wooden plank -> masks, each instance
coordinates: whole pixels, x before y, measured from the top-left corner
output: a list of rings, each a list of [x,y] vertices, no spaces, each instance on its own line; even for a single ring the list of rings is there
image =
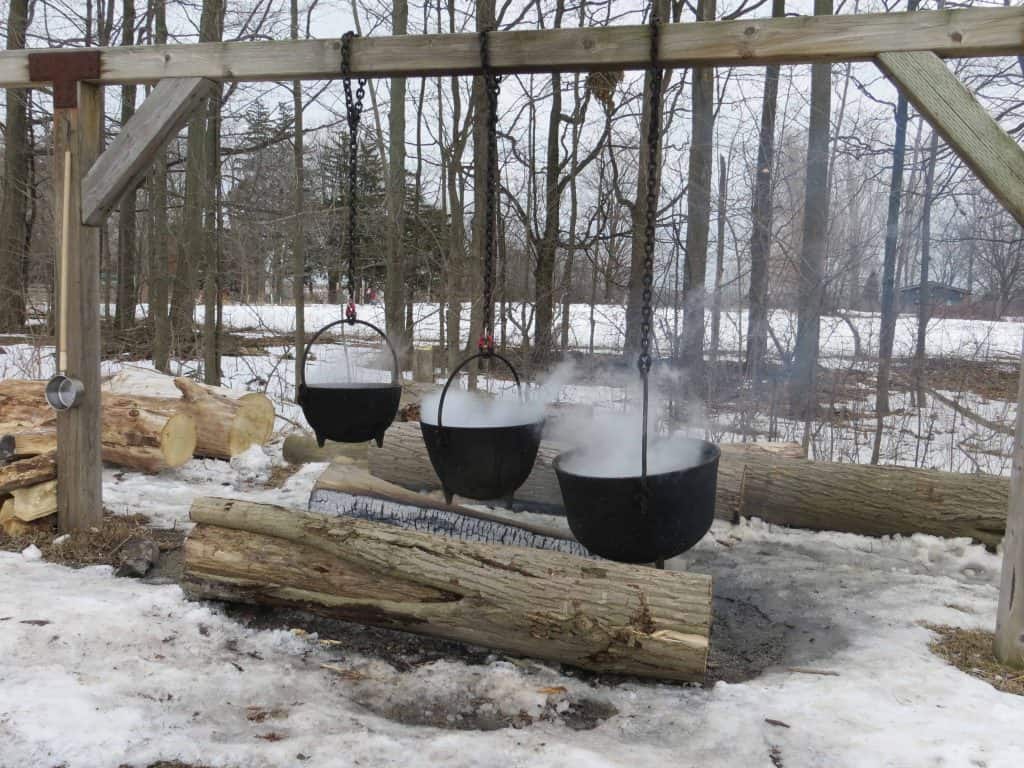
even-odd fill
[[[69,184],[70,192],[68,220],[54,228],[66,239],[68,274],[61,282],[68,292],[58,300],[68,322],[59,323],[67,337],[60,340],[59,346],[66,350],[62,362],[63,372],[81,381],[85,387],[81,404],[57,415],[58,441],[57,457],[58,475],[58,524],[61,531],[83,530],[98,524],[102,521],[100,369],[99,229],[81,224],[81,180],[101,152],[103,129],[103,98],[101,85],[78,83],[78,108],[54,110],[54,212],[57,219],[63,219],[65,163],[70,162]]]
[[[134,189],[145,176],[154,157],[183,126],[191,114],[209,95],[215,83],[205,78],[182,78],[161,81],[89,170],[83,182],[82,201],[82,219],[87,226],[100,226],[111,210],[118,205],[124,194]]]
[[[768,63],[796,64],[817,61],[871,60],[881,52],[930,50],[944,57],[1015,55],[1024,51],[1024,8],[991,8],[876,14],[752,19],[665,25],[660,42],[665,66],[759,66]],[[340,77],[340,41],[330,40],[211,43],[182,45],[101,48],[101,84],[152,82],[171,77],[202,77],[227,81],[280,81],[302,79],[331,79]],[[645,67],[649,58],[648,29],[643,25],[594,28],[498,32],[491,37],[491,60],[495,69],[504,72],[580,71]],[[368,37],[352,42],[352,74],[371,77],[479,74],[480,66],[479,42],[475,34]],[[30,87],[26,51],[0,52],[0,88]]]
[[[1014,139],[1010,137],[988,113],[939,57],[930,52],[888,52],[879,54],[877,62],[879,67],[906,95],[908,99],[931,124],[1017,220],[1024,226],[1024,153]]]
[[[995,655],[1002,663],[1024,669],[1024,349],[1022,351],[1018,390],[1018,403],[1009,501],[1005,536],[1003,540],[1003,556],[1000,591],[994,646]]]

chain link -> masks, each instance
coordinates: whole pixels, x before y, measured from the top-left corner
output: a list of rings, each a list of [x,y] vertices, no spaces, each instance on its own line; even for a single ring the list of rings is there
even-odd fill
[[[488,31],[484,30],[479,33],[479,41],[485,93],[487,101],[486,130],[487,136],[486,152],[484,224],[483,284],[483,315],[482,334],[478,344],[479,351],[489,354],[494,352],[493,327],[493,285],[495,229],[499,193],[497,174],[497,113],[501,79],[490,67]]]
[[[348,165],[348,209],[346,246],[349,301],[345,314],[347,319],[353,322],[356,318],[355,304],[356,300],[355,266],[358,171],[358,135],[365,93],[366,78],[357,78],[355,93],[353,94],[351,70],[351,43],[357,34],[349,30],[342,36],[341,61],[346,107],[346,116],[348,127],[349,160]]]
[[[649,23],[650,35],[650,67],[649,118],[647,139],[645,236],[644,247],[644,270],[642,280],[642,295],[640,347],[638,366],[642,381],[642,432],[640,506],[641,515],[647,513],[649,499],[647,472],[649,399],[649,373],[652,363],[650,348],[652,324],[652,311],[655,232],[658,198],[658,156],[661,128],[661,100],[664,71],[658,67],[660,21],[653,0]]]
[[[646,202],[644,256],[644,269],[642,279],[642,295],[639,368],[645,378],[652,365],[650,346],[652,326],[652,311],[655,232],[658,198],[657,160],[660,141],[661,101],[663,70],[657,66],[659,47],[659,21],[656,10],[652,5],[650,21],[650,45],[651,63],[650,67],[649,120],[647,140],[646,177]]]

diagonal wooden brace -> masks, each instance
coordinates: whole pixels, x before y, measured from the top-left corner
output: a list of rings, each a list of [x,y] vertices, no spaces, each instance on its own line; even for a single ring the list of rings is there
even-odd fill
[[[29,53],[28,58],[30,80],[37,82],[53,82],[54,109],[78,108],[77,85],[80,81],[96,80],[100,79],[100,52],[96,50],[81,50],[79,51],[64,51]]]

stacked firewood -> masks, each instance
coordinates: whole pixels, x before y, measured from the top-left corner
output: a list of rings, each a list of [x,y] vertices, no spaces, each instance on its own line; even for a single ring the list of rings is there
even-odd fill
[[[137,369],[120,373],[104,383],[101,445],[104,462],[144,473],[155,473],[184,465],[192,456],[228,459],[269,440],[276,415],[270,399],[259,393],[239,394],[231,390],[201,385],[187,378],[173,378]],[[4,380],[0,382],[0,527],[10,535],[24,533],[35,527],[49,526],[56,511],[56,480],[57,416],[44,401],[44,381]]]

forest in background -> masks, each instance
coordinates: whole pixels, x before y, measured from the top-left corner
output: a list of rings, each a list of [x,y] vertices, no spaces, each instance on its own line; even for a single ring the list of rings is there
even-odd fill
[[[820,317],[881,315],[877,363],[869,363],[878,415],[890,412],[893,334],[899,311],[917,314],[917,347],[909,372],[917,398],[925,397],[927,322],[938,312],[990,318],[1024,314],[1024,243],[1020,228],[871,63],[666,71],[655,252],[655,303],[674,312],[669,343],[659,357],[687,372],[682,400],[716,401],[741,389],[752,399],[782,381],[790,417],[811,418],[821,406]],[[217,384],[222,372],[224,303],[295,305],[295,341],[308,338],[303,304],[344,301],[348,134],[341,81],[269,84],[224,84],[104,227],[102,248],[106,335],[167,371],[173,359],[199,359],[204,379]],[[501,189],[495,275],[496,324],[501,342],[516,329],[518,359],[538,371],[570,349],[570,304],[625,304],[623,354],[631,361],[639,338],[639,276],[643,261],[649,72],[506,76],[499,104],[498,170]],[[479,334],[481,318],[482,186],[474,180],[481,165],[484,95],[480,78],[435,77],[370,81],[359,137],[357,276],[361,301],[373,290],[384,299],[388,335],[406,349],[413,334],[414,302],[438,304],[437,344],[452,365]],[[648,4],[555,0],[396,2],[97,0],[8,0],[4,21],[7,47],[143,45],[181,42],[329,37],[351,28],[366,36],[645,23]],[[43,89],[6,92],[0,218],[0,333],[46,333],[50,318],[55,253],[50,185],[50,94]],[[673,23],[785,15],[936,10],[940,4],[766,0],[654,1],[660,17]],[[1013,136],[1024,130],[1024,59],[951,60],[950,65]],[[107,87],[108,132],[113,136],[146,96],[147,86]],[[719,355],[724,310],[743,310],[739,355]],[[797,325],[792,341],[777,338],[767,320],[772,308],[792,311]],[[968,299],[954,309],[931,302],[935,287],[962,289]],[[920,304],[900,307],[900,289],[920,286]]]

